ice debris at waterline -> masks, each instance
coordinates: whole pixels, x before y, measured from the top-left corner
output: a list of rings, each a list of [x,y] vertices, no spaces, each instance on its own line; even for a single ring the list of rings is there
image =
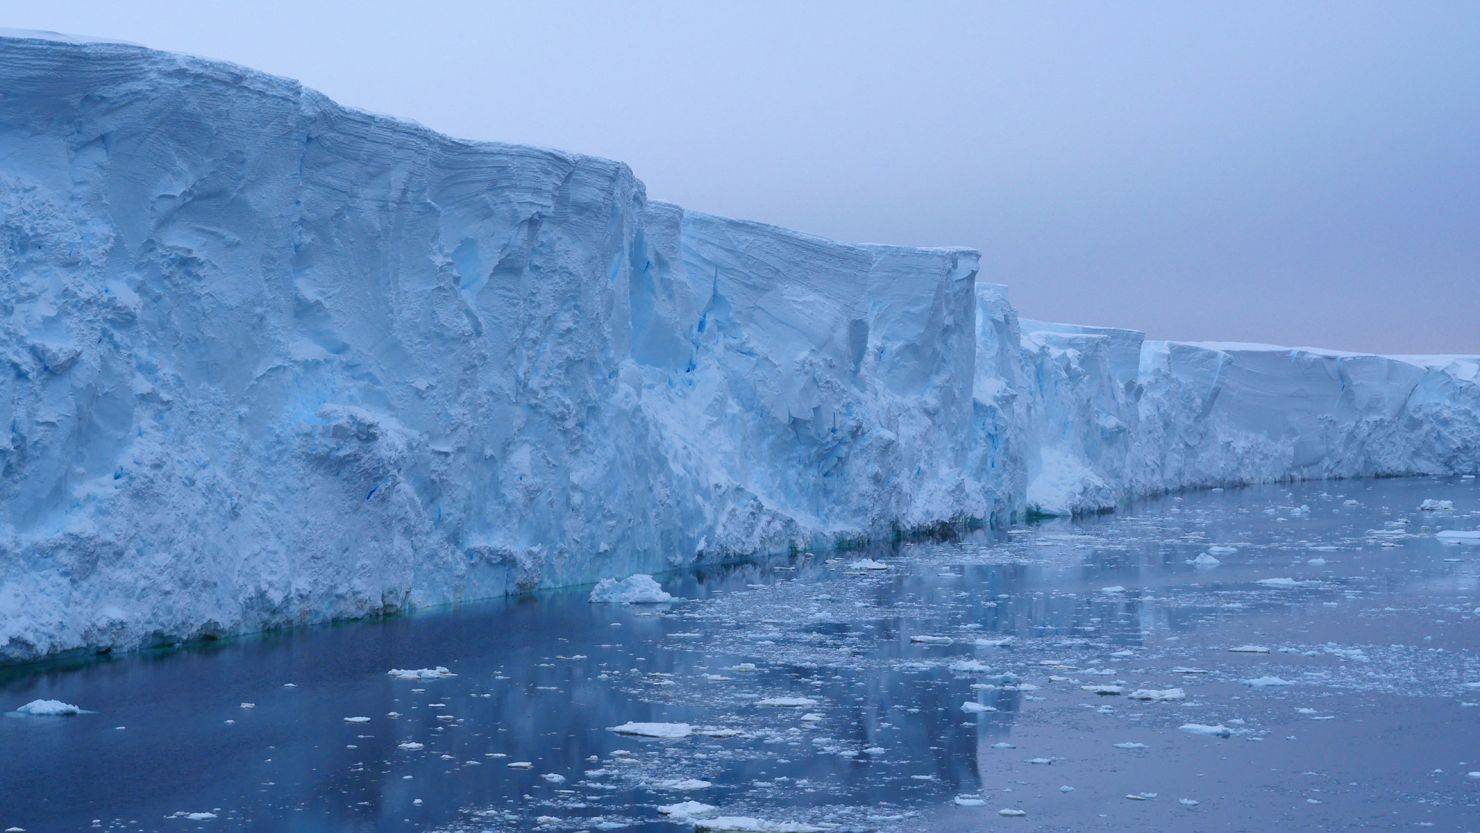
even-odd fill
[[[976,251],[846,244],[650,201],[632,171],[618,162],[528,147],[452,139],[403,121],[344,108],[294,82],[231,65],[116,44],[14,33],[0,38],[0,240],[0,351],[11,365],[0,385],[0,605],[0,663],[80,648],[125,648],[441,604],[767,553],[799,552],[948,523],[1100,509],[1165,489],[1281,479],[1480,471],[1480,362],[1469,356],[1390,357],[1255,345],[1145,341],[1140,332],[1019,320],[1002,287],[978,282]]]
[[[600,581],[589,596],[589,600],[593,603],[643,604],[658,604],[672,601],[674,597],[662,589],[652,575],[638,574],[621,581],[610,579],[604,579]]]

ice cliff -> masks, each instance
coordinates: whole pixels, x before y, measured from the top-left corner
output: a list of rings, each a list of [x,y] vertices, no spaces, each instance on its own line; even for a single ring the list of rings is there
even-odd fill
[[[1139,332],[1020,322],[1001,287],[977,283],[974,251],[851,245],[651,202],[625,165],[551,150],[454,140],[412,124],[343,108],[295,83],[238,67],[122,45],[23,34],[0,37],[0,410],[0,663],[80,648],[127,647],[465,600],[688,564],[884,536],[943,524],[1105,508],[1137,495],[1186,486],[1286,478],[1480,470],[1480,383],[1474,358],[1382,358],[1254,346],[1144,342]]]

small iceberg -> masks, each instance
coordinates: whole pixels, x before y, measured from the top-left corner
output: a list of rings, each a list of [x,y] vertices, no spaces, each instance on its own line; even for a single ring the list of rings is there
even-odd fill
[[[1232,736],[1233,730],[1220,724],[1212,725],[1193,723],[1188,723],[1178,727],[1183,731],[1193,734],[1209,736],[1214,736],[1222,738],[1228,738]]]
[[[15,713],[32,716],[75,716],[83,713],[82,709],[75,705],[52,699],[36,699],[18,708]]]
[[[1480,530],[1465,531],[1461,530],[1446,530],[1437,533],[1436,538],[1442,543],[1480,546]]]
[[[658,604],[672,601],[674,597],[665,591],[651,575],[637,574],[620,581],[608,578],[600,581],[590,594],[589,601],[593,603],[632,604]]]

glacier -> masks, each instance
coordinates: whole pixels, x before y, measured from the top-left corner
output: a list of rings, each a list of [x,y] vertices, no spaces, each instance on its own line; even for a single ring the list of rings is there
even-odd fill
[[[10,32],[0,37],[0,346],[8,369],[0,379],[0,664],[71,652],[122,649],[440,605],[753,556],[831,547],[930,530],[1109,509],[1136,497],[1183,488],[1276,480],[1480,472],[1480,359],[1462,356],[1392,357],[1254,345],[1150,341],[1136,331],[1020,320],[1002,286],[979,281],[976,251],[847,244],[653,201],[626,165],[573,153],[445,137],[413,123],[345,108],[297,83],[232,65],[123,44]]]

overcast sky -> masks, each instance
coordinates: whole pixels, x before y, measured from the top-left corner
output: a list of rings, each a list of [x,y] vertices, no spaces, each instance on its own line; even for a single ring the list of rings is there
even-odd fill
[[[1006,283],[1024,316],[1139,328],[1155,337],[1256,341],[1394,352],[1480,352],[1480,2],[989,3],[985,2],[359,2],[348,3],[74,2],[11,0],[0,6],[0,25],[109,37],[231,61],[296,78],[346,104],[410,118],[456,136],[538,144],[622,159],[646,182],[649,196],[710,212],[770,222],[849,241],[972,246],[983,251],[983,279]]]

